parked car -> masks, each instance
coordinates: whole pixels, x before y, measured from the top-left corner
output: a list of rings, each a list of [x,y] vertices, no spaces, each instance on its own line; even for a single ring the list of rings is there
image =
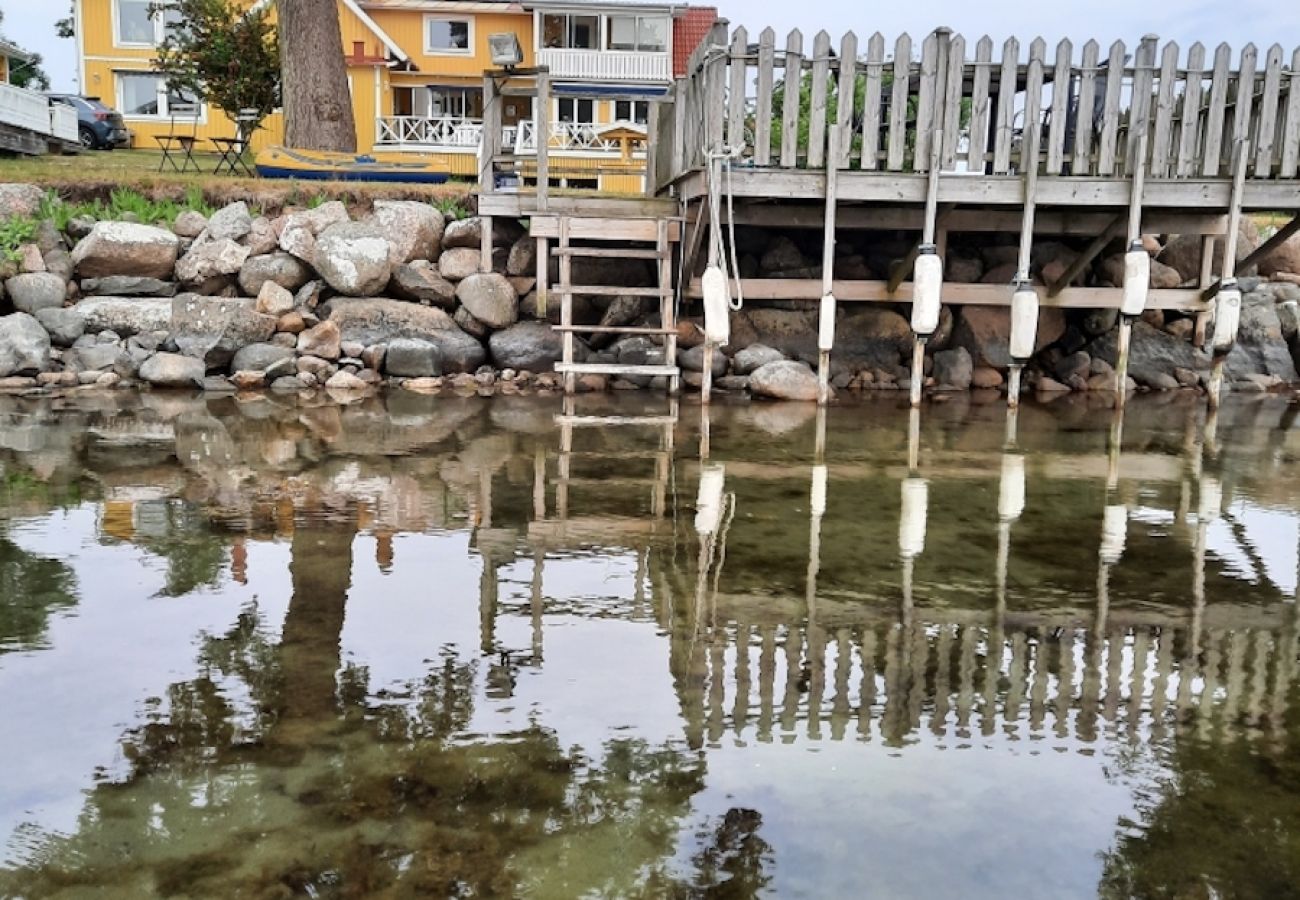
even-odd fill
[[[64,94],[48,94],[52,102],[60,103],[73,107],[77,112],[80,144],[87,149],[109,149],[130,144],[130,136],[121,114],[102,103],[99,98]]]

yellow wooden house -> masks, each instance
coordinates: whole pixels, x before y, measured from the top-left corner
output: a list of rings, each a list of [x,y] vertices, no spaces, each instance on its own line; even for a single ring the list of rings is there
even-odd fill
[[[484,71],[493,69],[489,36],[515,34],[522,51],[521,66],[548,66],[552,87],[549,152],[553,182],[563,185],[633,192],[641,189],[645,145],[633,145],[629,167],[628,128],[646,130],[651,103],[662,96],[717,16],[713,8],[613,0],[600,3],[571,0],[337,0],[359,151],[437,155],[454,177],[475,178],[482,133]],[[153,0],[76,0],[75,13],[82,91],[122,111],[136,147],[155,147],[158,135],[193,132],[199,139],[234,136],[235,123],[222,111],[169,92],[163,78],[153,71],[154,49],[172,23],[150,11]],[[524,157],[535,153],[536,104],[525,98],[503,98],[503,146]],[[254,139],[254,149],[283,143],[283,120],[278,114],[267,119]],[[239,0],[249,6],[275,0]]]

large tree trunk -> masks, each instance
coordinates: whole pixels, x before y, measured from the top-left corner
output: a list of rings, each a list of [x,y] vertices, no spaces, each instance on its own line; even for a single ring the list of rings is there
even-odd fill
[[[279,0],[279,38],[287,145],[294,148],[327,151],[356,152],[356,131],[343,51],[337,0]]]

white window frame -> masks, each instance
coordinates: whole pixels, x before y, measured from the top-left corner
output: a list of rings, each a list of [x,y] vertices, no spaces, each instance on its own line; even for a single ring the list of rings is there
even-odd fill
[[[650,116],[650,100],[613,100],[611,113],[613,122],[626,122],[634,124],[648,125]],[[632,114],[630,118],[623,118],[618,115],[618,109],[620,104],[628,104]],[[644,122],[638,122],[636,118],[637,106],[644,106],[646,114]]]
[[[422,27],[422,42],[425,56],[473,56],[476,43],[476,24],[474,16],[458,15],[427,14],[423,16]],[[429,36],[429,26],[434,22],[438,21],[449,22],[462,22],[467,24],[468,28],[467,47],[463,49],[457,49],[435,48],[430,45]]]
[[[567,9],[563,10],[536,10],[534,16],[535,50],[556,50],[577,52],[600,53],[607,44],[608,16],[597,11]],[[573,17],[592,18],[596,19],[595,47],[574,47],[570,46],[554,47],[544,47],[544,20],[547,15],[565,18],[565,45],[569,43],[572,25],[571,21]]]
[[[603,38],[602,47],[609,52],[622,53],[670,53],[672,22],[671,16],[631,13],[609,13],[603,16]],[[664,47],[656,49],[645,49],[640,47],[640,36],[641,20],[653,19],[665,24]],[[612,18],[624,18],[633,20],[635,46],[631,49],[621,48],[616,49],[611,46],[613,35]]]
[[[114,46],[125,48],[156,48],[166,37],[167,24],[165,14],[159,14],[152,17],[154,36],[152,42],[146,42],[124,41],[121,35],[121,0],[112,0],[111,9]],[[147,8],[151,2],[145,2]]]
[[[158,73],[148,70],[115,70],[113,74],[116,109],[121,110],[124,120],[138,122],[156,122],[171,121],[172,115],[168,102],[168,94],[165,77]],[[125,112],[126,108],[123,76],[146,76],[158,79],[159,83],[157,94],[159,111],[154,114],[137,114]],[[208,116],[208,104],[200,98],[198,105],[197,125],[206,125]],[[189,118],[185,117],[184,121],[189,122]]]
[[[573,124],[584,125],[596,125],[599,113],[598,101],[590,97],[555,97],[553,103],[553,122],[569,121]],[[562,120],[560,111],[561,105],[564,101],[573,104],[574,120]],[[580,107],[581,103],[591,103],[591,116],[589,120],[584,120],[576,118],[580,113]]]

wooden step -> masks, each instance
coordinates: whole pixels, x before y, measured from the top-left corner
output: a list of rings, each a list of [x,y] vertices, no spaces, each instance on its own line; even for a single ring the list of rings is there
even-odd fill
[[[655,335],[664,336],[677,334],[677,330],[653,326],[588,326],[574,325],[570,326],[558,325],[552,325],[552,331],[563,333],[619,334],[624,335]]]
[[[560,248],[551,250],[552,256],[558,257],[563,256],[593,258],[637,259],[656,260],[671,257],[671,251],[661,251],[656,249],[634,248],[578,247]]]
[[[602,374],[616,376],[626,375],[641,376],[661,376],[676,377],[680,376],[680,370],[677,366],[647,364],[640,365],[605,364],[587,363],[556,363],[555,372],[562,374]]]
[[[551,293],[561,295],[568,294],[592,296],[627,296],[661,298],[673,298],[676,294],[671,288],[627,287],[588,285],[561,285],[551,286]]]

